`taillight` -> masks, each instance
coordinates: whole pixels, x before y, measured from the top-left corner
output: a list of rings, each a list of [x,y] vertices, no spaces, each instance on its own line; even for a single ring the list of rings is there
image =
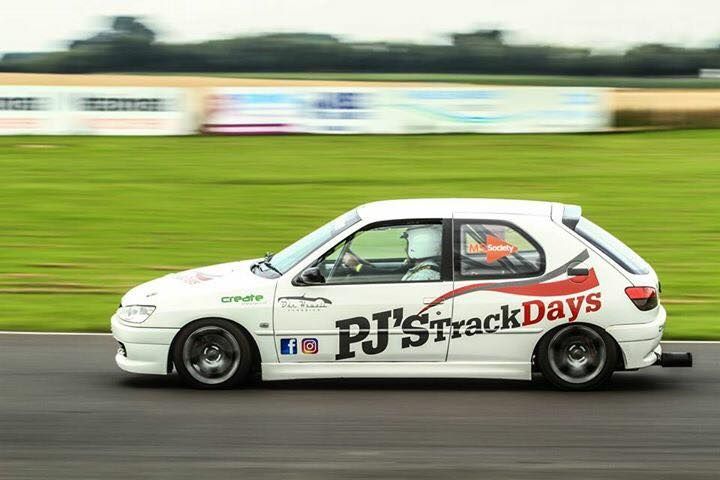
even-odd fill
[[[625,291],[630,300],[634,303],[637,308],[643,311],[650,310],[658,306],[658,297],[656,289],[653,287],[627,287]]]

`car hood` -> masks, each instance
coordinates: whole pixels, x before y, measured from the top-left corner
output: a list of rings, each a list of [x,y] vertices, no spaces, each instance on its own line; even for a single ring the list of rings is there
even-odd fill
[[[252,273],[251,265],[259,260],[254,259],[207,266],[169,274],[134,287],[123,296],[121,301],[121,305],[155,305],[173,303],[177,301],[194,297],[202,297],[214,292],[221,292],[229,289],[261,287],[273,284],[275,280],[261,277]]]

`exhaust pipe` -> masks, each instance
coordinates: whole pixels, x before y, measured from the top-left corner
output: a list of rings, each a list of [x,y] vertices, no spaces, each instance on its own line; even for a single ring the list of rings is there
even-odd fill
[[[665,367],[692,367],[693,361],[691,352],[663,352],[658,358],[656,364]]]

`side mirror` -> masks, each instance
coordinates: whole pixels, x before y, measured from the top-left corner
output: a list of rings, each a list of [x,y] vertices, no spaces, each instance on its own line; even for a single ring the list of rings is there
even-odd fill
[[[327,283],[325,278],[317,267],[309,267],[300,274],[297,279],[297,283],[301,285],[317,285]]]

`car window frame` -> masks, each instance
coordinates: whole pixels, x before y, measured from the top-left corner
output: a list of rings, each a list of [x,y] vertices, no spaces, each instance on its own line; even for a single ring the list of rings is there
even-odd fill
[[[327,222],[297,240],[291,244],[283,248],[281,251],[310,235],[327,225],[331,222],[351,213],[354,213],[356,218],[354,222],[346,226],[347,227],[326,241],[330,241],[334,238],[350,230],[363,221],[362,217],[360,216],[357,207],[344,213],[329,222]],[[304,256],[296,261],[294,264],[287,268],[278,275],[264,278],[272,278],[274,279],[283,277],[289,272],[302,263],[308,258],[310,257],[327,242],[325,242],[315,249],[309,252]],[[265,271],[266,272],[273,272],[272,268]],[[262,271],[257,273],[263,273]]]
[[[367,224],[351,233],[327,249],[305,268],[317,266],[319,262],[345,242],[351,241],[353,237],[363,232],[377,228],[402,225],[437,224],[442,226],[441,253],[440,280],[426,280],[407,282],[397,281],[369,282],[365,281],[334,283],[325,283],[318,285],[305,285],[298,282],[301,272],[296,275],[292,282],[293,286],[302,287],[361,285],[404,285],[411,286],[415,284],[453,282],[452,237],[452,220],[448,218],[413,218],[377,221]]]
[[[515,223],[509,221],[496,219],[470,218],[453,218],[452,232],[453,236],[452,248],[453,258],[453,281],[494,280],[516,279],[540,277],[545,274],[547,267],[547,258],[544,250],[538,241]],[[461,232],[461,228],[462,224],[474,224],[496,225],[505,226],[513,229],[517,232],[537,250],[540,256],[541,264],[539,271],[531,273],[521,273],[497,275],[490,274],[484,275],[462,275],[461,270],[461,245],[462,241]]]

